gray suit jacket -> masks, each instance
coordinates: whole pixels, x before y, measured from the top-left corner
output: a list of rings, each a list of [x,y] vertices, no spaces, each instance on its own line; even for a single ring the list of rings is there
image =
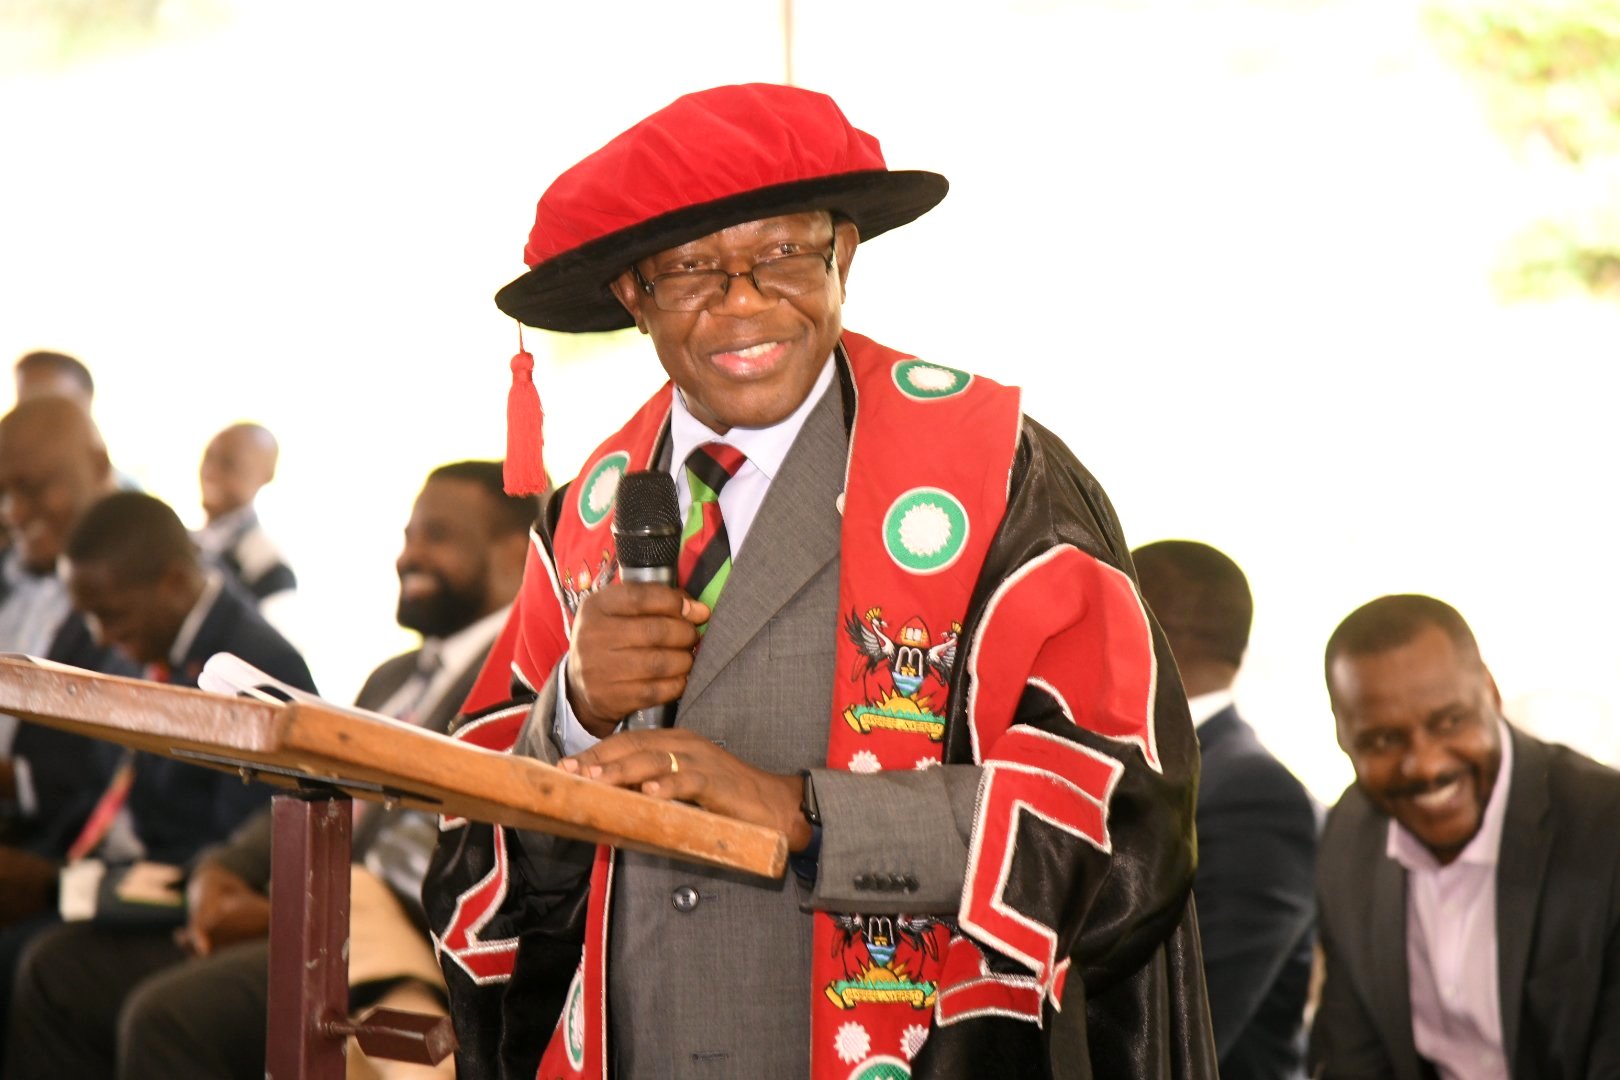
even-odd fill
[[[979,769],[968,765],[861,777],[820,767],[825,761],[838,614],[840,518],[834,504],[842,487],[847,445],[836,381],[811,413],[767,495],[712,618],[677,712],[676,724],[704,735],[756,767],[783,774],[812,768],[824,825],[817,886],[812,895],[793,874],[774,882],[621,851],[612,893],[609,978],[611,1037],[620,1076],[628,1077],[805,1077],[810,1032],[811,910],[892,911],[895,897],[854,886],[873,873],[911,875],[920,887],[904,901],[908,912],[954,915],[959,905]],[[518,751],[556,761],[549,723],[556,705],[555,676],[543,687]],[[549,839],[525,834],[524,850],[543,858]]]
[[[1562,746],[1550,745],[1512,728],[1514,762],[1497,872],[1498,977],[1505,1053],[1515,1078],[1620,1077],[1620,845],[1615,838],[1620,815],[1620,775]],[[1312,1032],[1310,1058],[1314,1077],[1418,1080],[1431,1070],[1414,1049],[1405,938],[1405,869],[1384,855],[1388,820],[1353,786],[1330,814],[1319,852],[1318,896],[1321,939],[1326,957],[1326,980]]]

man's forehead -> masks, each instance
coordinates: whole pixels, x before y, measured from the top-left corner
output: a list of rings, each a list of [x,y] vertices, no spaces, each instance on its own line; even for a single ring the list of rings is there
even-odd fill
[[[1467,699],[1483,684],[1484,667],[1476,661],[1450,652],[1401,653],[1399,649],[1364,655],[1345,654],[1335,659],[1333,667],[1333,693],[1341,719],[1410,713],[1421,716]]]
[[[752,220],[738,223],[653,254],[653,258],[690,249],[723,246],[731,244],[756,242],[761,239],[783,237],[811,237],[832,220],[832,212],[827,209]]]
[[[36,477],[64,475],[89,457],[90,447],[82,443],[54,437],[44,432],[28,432],[0,440],[0,463],[10,470],[22,472]]]

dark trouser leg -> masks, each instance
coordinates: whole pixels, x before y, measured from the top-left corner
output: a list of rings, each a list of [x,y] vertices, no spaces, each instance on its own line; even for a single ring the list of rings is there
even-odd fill
[[[4,1074],[7,1080],[96,1080],[114,1077],[117,1032],[120,1013],[129,994],[142,979],[185,958],[166,930],[123,931],[81,923],[63,924],[40,933],[23,952],[16,977]]]
[[[33,938],[43,931],[59,923],[59,917],[52,911],[23,919],[0,928],[0,1078],[6,1075],[3,1068],[9,1023],[11,996],[21,955]]]
[[[268,975],[268,943],[260,941],[229,946],[206,958],[192,960],[147,979],[134,992],[124,1010],[119,1032],[119,1076],[123,1080],[152,1080],[163,1076],[193,1080],[260,1080],[264,1077]]]

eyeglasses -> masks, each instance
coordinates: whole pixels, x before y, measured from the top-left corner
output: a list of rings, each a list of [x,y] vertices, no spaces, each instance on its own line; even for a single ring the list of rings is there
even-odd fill
[[[647,280],[633,264],[630,269],[643,293],[651,296],[659,309],[671,312],[688,312],[704,310],[722,302],[735,278],[748,277],[758,293],[769,300],[806,294],[818,288],[833,265],[836,249],[836,237],[826,252],[789,255],[757,262],[748,270],[732,273],[720,269],[670,272]]]

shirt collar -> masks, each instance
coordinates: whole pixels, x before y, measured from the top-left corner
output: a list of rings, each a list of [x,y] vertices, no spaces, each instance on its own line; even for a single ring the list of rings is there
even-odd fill
[[[1451,865],[1466,864],[1488,867],[1497,866],[1512,773],[1513,755],[1511,732],[1505,721],[1499,718],[1497,722],[1501,752],[1496,781],[1482,817],[1480,828]],[[1410,871],[1417,872],[1438,870],[1443,868],[1426,846],[1392,818],[1389,822],[1386,843],[1386,855]]]
[[[456,672],[463,670],[495,639],[512,608],[510,604],[443,638],[424,640],[424,650],[431,644],[436,646],[437,659],[441,670]]]
[[[735,447],[746,455],[749,462],[769,479],[774,478],[810,412],[826,391],[834,375],[834,361],[829,355],[814,385],[795,411],[777,424],[762,428],[733,428],[724,435],[718,434],[693,416],[685,404],[683,393],[677,390],[673,396],[670,435],[672,469],[678,469],[694,448],[706,442],[719,441]]]
[[[222,549],[238,534],[247,530],[257,523],[256,508],[250,503],[226,513],[205,524],[196,534],[198,542],[208,550],[207,545],[213,544]]]
[[[1234,704],[1234,692],[1228,688],[1199,695],[1188,699],[1188,707],[1195,729],[1201,727],[1209,720]]]
[[[182,623],[169,652],[169,666],[175,670],[182,669],[203,623],[223,587],[222,575],[217,571],[210,570],[205,572],[203,587],[196,602]]]

